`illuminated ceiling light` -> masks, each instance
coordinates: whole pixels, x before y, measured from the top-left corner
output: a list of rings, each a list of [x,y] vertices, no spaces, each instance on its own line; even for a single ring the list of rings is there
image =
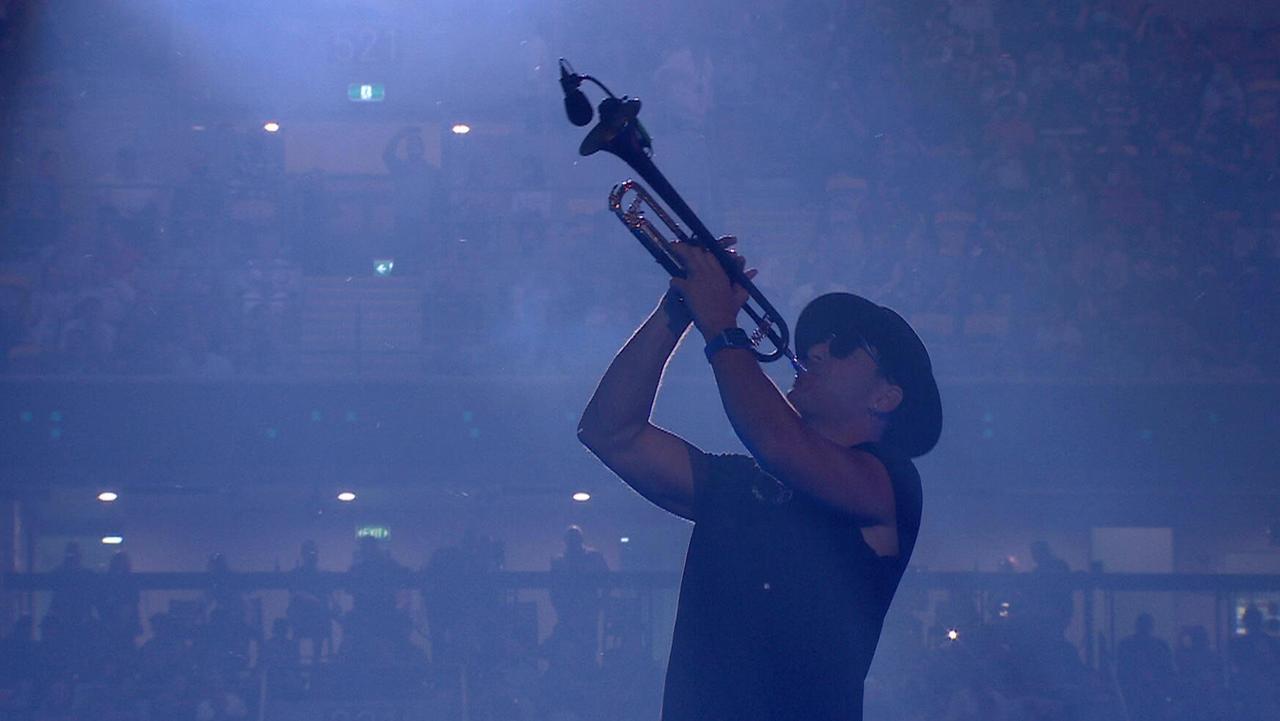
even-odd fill
[[[946,635],[949,640],[954,641],[958,640],[959,636],[959,632],[956,628],[951,628],[947,630]]]
[[[619,539],[619,543],[626,544],[630,543],[631,538],[624,536]]]
[[[103,491],[97,495],[97,499],[102,502],[106,503],[115,502],[118,498],[118,494],[111,491]]]
[[[267,121],[263,126],[264,130],[269,133],[275,133],[280,130],[280,126],[278,122],[272,121]]]
[[[454,134],[459,135],[465,135],[471,132],[471,128],[468,124],[458,123],[453,125],[451,129]]]
[[[591,496],[589,493],[580,491],[573,494],[572,497],[573,500],[579,502],[585,502],[590,500]]]
[[[201,132],[206,130],[206,126],[201,124],[196,124],[191,126],[191,130],[197,132]]]
[[[346,491],[338,493],[337,498],[338,500],[344,502],[351,502],[356,499],[356,495],[354,492]]]
[[[122,536],[118,535],[109,535],[101,538],[101,543],[105,545],[118,545],[122,544],[124,540]]]

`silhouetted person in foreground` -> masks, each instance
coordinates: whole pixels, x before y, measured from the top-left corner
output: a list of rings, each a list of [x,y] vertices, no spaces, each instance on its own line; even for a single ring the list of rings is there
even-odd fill
[[[1116,649],[1116,675],[1131,721],[1160,721],[1169,718],[1174,678],[1171,649],[1166,642],[1153,636],[1154,620],[1150,614],[1142,613],[1136,618],[1134,634],[1121,640]]]

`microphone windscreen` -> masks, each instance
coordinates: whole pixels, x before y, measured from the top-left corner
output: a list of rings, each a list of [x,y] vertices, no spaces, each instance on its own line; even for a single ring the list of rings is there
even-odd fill
[[[575,89],[566,92],[564,102],[566,113],[571,123],[576,126],[587,126],[593,119],[593,110],[589,101],[581,90]]]

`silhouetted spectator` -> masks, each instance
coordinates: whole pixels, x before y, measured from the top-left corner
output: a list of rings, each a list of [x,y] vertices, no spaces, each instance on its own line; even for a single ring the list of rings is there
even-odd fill
[[[501,590],[497,586],[495,574],[503,565],[503,551],[501,545],[468,524],[459,545],[442,547],[433,553],[424,571],[423,597],[427,612],[433,661],[447,663],[474,663],[477,659],[496,654],[497,617],[502,604]]]
[[[292,627],[294,640],[299,644],[305,640],[310,646],[309,657],[312,662],[318,662],[329,651],[332,640],[333,606],[331,594],[319,587],[318,546],[314,540],[306,540],[301,547],[299,564],[291,573],[289,602],[286,612],[288,623]]]
[[[300,651],[296,635],[291,638],[289,621],[283,618],[277,618],[272,622],[270,636],[264,641],[262,652],[259,659],[259,665],[265,669],[272,670],[292,669],[298,666],[300,662]]]
[[[1039,539],[1031,545],[1031,554],[1035,564],[1032,573],[1043,577],[1043,582],[1025,595],[1023,618],[1042,632],[1058,638],[1070,622],[1074,611],[1074,601],[1072,591],[1062,584],[1070,570],[1066,562],[1054,555],[1048,543]]]
[[[362,678],[364,682],[379,684],[395,681],[389,675],[378,679],[377,675],[397,666],[404,669],[417,662],[417,653],[410,643],[411,621],[397,601],[400,589],[407,586],[408,570],[393,559],[377,538],[366,536],[361,538],[348,574],[349,584],[348,588],[353,600],[352,610],[342,618],[343,636],[341,655],[351,668],[372,675]]]
[[[96,604],[97,611],[109,654],[117,655],[129,653],[133,650],[134,639],[142,633],[140,610],[140,591],[131,581],[132,569],[129,555],[122,550],[112,555]]]
[[[383,161],[391,177],[393,188],[394,235],[387,253],[395,259],[397,270],[417,274],[422,272],[424,259],[430,257],[438,242],[444,224],[445,190],[438,168],[426,158],[421,128],[416,127],[404,127],[390,138],[383,152]],[[404,152],[399,151],[403,144]]]
[[[81,549],[79,543],[73,541],[65,544],[63,561],[51,573],[55,588],[49,606],[45,625],[52,623],[57,624],[59,630],[74,634],[82,633],[91,620],[93,601],[89,589],[93,581],[93,573],[82,565]]]
[[[1204,626],[1188,626],[1181,630],[1174,653],[1177,676],[1177,698],[1179,709],[1177,717],[1180,721],[1199,721],[1207,719],[1224,719],[1230,717],[1229,704],[1226,698],[1221,660],[1210,646],[1208,631]]]
[[[231,580],[229,564],[223,554],[216,553],[211,556],[207,566],[209,577],[209,589],[206,593],[207,607],[207,621],[198,640],[206,668],[215,669],[221,672],[234,673],[247,667],[252,643],[257,636],[247,622],[247,606],[242,593]]]
[[[152,635],[140,648],[139,680],[145,687],[160,688],[177,680],[193,670],[196,664],[194,642],[190,625],[170,612],[153,614],[148,620]]]
[[[288,699],[299,698],[305,694],[306,680],[301,669],[301,657],[298,637],[290,634],[290,624],[285,618],[277,618],[272,623],[270,636],[264,641],[257,663],[259,672],[263,674],[270,696],[279,699]]]
[[[1232,638],[1229,647],[1232,685],[1231,694],[1236,717],[1240,721],[1259,721],[1275,719],[1280,711],[1280,691],[1275,680],[1280,673],[1280,642],[1268,636],[1264,630],[1264,619],[1261,609],[1255,604],[1251,604],[1245,611],[1242,618],[1243,634]]]
[[[600,613],[603,606],[603,591],[601,585],[601,576],[609,571],[606,561],[598,551],[585,545],[583,532],[580,527],[571,524],[564,533],[565,552],[551,560],[550,598],[557,617],[557,622],[547,643],[551,645],[566,645],[565,654],[577,654],[590,663],[594,663],[598,649]]]
[[[1153,636],[1154,620],[1150,614],[1142,613],[1136,618],[1134,634],[1121,640],[1116,649],[1116,678],[1122,692],[1131,721],[1157,721],[1170,718],[1170,703],[1174,680],[1171,650],[1166,642]]]

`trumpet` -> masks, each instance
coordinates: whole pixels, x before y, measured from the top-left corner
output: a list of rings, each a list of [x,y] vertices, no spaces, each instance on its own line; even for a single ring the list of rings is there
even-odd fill
[[[639,181],[629,180],[616,184],[609,196],[609,208],[672,277],[685,277],[685,271],[671,250],[671,242],[650,217],[657,218],[678,241],[696,245],[712,253],[734,284],[748,291],[748,300],[741,309],[753,320],[754,329],[749,332],[753,347],[752,351],[761,362],[771,362],[786,357],[798,372],[804,368],[790,348],[790,330],[782,316],[748,277],[735,256],[722,247],[711,233],[651,160],[652,146],[650,137],[637,118],[642,101],[627,96],[617,97],[594,77],[576,74],[563,57],[560,61],[560,81],[565,94],[565,105],[571,122],[582,127],[590,123],[592,109],[578,86],[584,81],[592,81],[608,95],[598,106],[599,121],[580,144],[579,155],[588,156],[602,150],[619,157],[647,183],[651,193]],[[773,350],[760,350],[765,339],[771,344]],[[670,210],[664,209],[654,196],[658,196]]]

